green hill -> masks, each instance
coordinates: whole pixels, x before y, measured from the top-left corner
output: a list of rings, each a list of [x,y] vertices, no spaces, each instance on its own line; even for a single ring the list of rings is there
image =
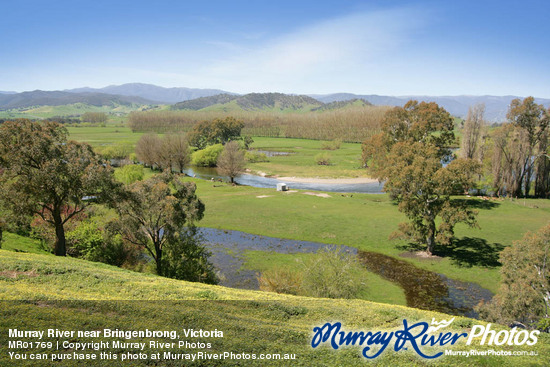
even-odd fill
[[[163,278],[148,274],[137,273],[102,264],[75,259],[0,250],[0,323],[2,330],[0,337],[0,365],[51,366],[51,361],[22,360],[16,363],[9,359],[9,352],[25,355],[29,358],[31,353],[53,353],[46,344],[35,345],[30,348],[16,349],[8,347],[8,329],[29,330],[44,330],[48,329],[94,331],[107,329],[130,330],[175,330],[180,333],[185,329],[222,330],[224,338],[189,338],[189,342],[210,342],[212,347],[206,352],[265,353],[295,354],[296,361],[276,361],[226,360],[204,360],[194,365],[364,366],[367,361],[361,356],[359,347],[347,347],[337,350],[322,346],[314,350],[310,345],[314,327],[329,322],[341,321],[344,330],[387,331],[403,328],[403,319],[413,322],[450,319],[449,315],[402,307],[356,300],[340,300],[316,299],[226,288]],[[536,346],[513,347],[505,345],[497,347],[466,345],[462,341],[451,347],[422,347],[423,352],[433,354],[444,349],[462,350],[479,349],[518,350],[537,351],[539,356],[473,356],[469,357],[443,356],[436,360],[446,366],[468,366],[477,365],[494,366],[549,365],[549,335],[541,335]],[[422,359],[411,349],[394,352],[391,344],[375,361],[384,366],[434,365],[433,361]],[[113,348],[107,352],[120,356],[118,360],[104,360],[86,361],[87,365],[132,366],[143,365],[180,366],[182,361],[169,361],[140,360],[121,364],[120,357],[128,352],[129,348]],[[473,325],[484,323],[458,316],[445,331],[468,332]],[[148,344],[151,338],[138,338],[131,339],[117,338],[126,342],[143,342],[147,345],[142,352],[130,347],[130,353],[155,353]],[[114,341],[104,336],[94,337],[70,337],[70,342]],[[43,342],[62,342],[67,338],[55,336],[44,336]],[[73,347],[54,351],[66,356],[77,352]],[[78,360],[66,360],[62,366],[81,365]],[[160,350],[182,353],[180,348]],[[157,337],[157,341],[167,341]]]
[[[352,100],[340,101],[335,101],[330,103],[326,103],[319,107],[312,110],[316,111],[325,111],[329,110],[342,109],[350,107],[356,107],[373,106],[373,104],[363,99],[350,99]]]
[[[323,103],[305,95],[288,95],[280,93],[251,93],[241,96],[222,94],[209,97],[205,97],[178,103],[172,106],[173,109],[181,109],[228,112],[239,111],[271,111],[275,112],[300,111],[310,111],[323,105]]]

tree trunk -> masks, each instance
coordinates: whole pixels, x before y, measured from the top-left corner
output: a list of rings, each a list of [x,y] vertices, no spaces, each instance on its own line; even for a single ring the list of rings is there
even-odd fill
[[[427,247],[426,251],[429,256],[431,256],[432,255],[435,244],[435,233],[436,229],[435,226],[435,222],[436,221],[432,220],[428,223],[428,233],[426,237],[426,243]]]
[[[234,182],[234,177],[231,176],[230,179],[231,184],[235,183]]]
[[[161,276],[165,275],[163,274],[162,259],[162,248],[161,250],[159,246],[156,246],[156,257],[155,259],[156,263],[156,267],[157,275]]]
[[[66,244],[65,233],[63,223],[61,216],[60,209],[54,209],[53,213],[54,224],[56,233],[55,254],[57,256],[66,256]]]

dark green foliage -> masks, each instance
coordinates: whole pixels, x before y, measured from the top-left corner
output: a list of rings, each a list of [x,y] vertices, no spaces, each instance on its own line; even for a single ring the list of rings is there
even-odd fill
[[[51,122],[40,123],[26,120],[4,122],[0,127],[0,166],[5,167],[0,176],[0,194],[6,206],[19,215],[38,215],[55,229],[56,235],[55,254],[62,256],[66,255],[65,224],[75,216],[82,212],[94,202],[112,202],[117,197],[121,185],[113,180],[112,169],[101,160],[88,144],[67,141],[67,131],[62,125]]]
[[[410,101],[403,107],[397,107],[387,113],[381,133],[365,141],[363,145],[364,164],[369,166],[374,176],[385,181],[384,190],[399,203],[399,210],[407,215],[409,222],[400,224],[397,236],[403,236],[425,246],[430,256],[436,243],[449,244],[454,232],[454,227],[459,221],[475,227],[475,212],[464,206],[451,205],[451,196],[462,193],[468,188],[473,186],[472,177],[479,169],[479,164],[471,159],[456,159],[444,168],[443,163],[450,158],[449,146],[455,141],[453,120],[449,113],[434,103]],[[441,220],[440,225],[435,224],[438,216]]]
[[[67,240],[70,247],[69,252],[72,256],[79,257],[89,261],[102,262],[110,265],[121,266],[127,263],[131,263],[135,262],[138,256],[138,252],[133,248],[124,243],[121,236],[115,233],[109,228],[105,229],[95,220],[84,220],[75,229],[67,233]]]
[[[229,141],[239,139],[241,134],[241,131],[244,126],[243,122],[239,121],[232,117],[227,117],[224,119],[215,119],[211,121],[203,121],[195,125],[192,130],[188,134],[188,140],[190,145],[198,148],[203,150],[206,146],[216,144],[224,144]]]
[[[193,224],[202,219],[204,211],[204,205],[195,194],[196,185],[189,182],[183,183],[179,181],[177,177],[167,171],[144,181],[139,181],[129,186],[128,199],[117,204],[116,208],[120,217],[117,223],[117,230],[126,242],[145,250],[155,261],[157,274],[190,278],[212,281],[212,277],[206,259],[208,255],[191,234],[194,234]],[[180,264],[183,259],[187,259],[186,263]]]
[[[535,233],[528,232],[521,241],[517,241],[511,246],[502,251],[500,258],[502,264],[501,275],[501,285],[499,291],[490,303],[480,306],[480,312],[486,318],[492,321],[509,324],[518,321],[532,328],[539,328],[547,331],[550,324],[550,273],[549,269],[550,241],[550,224]]]
[[[179,233],[169,238],[164,247],[162,261],[162,275],[170,278],[212,284],[217,284],[218,280],[212,264],[208,259],[211,254],[201,243],[201,238],[197,233],[196,229],[192,227],[185,229]]]

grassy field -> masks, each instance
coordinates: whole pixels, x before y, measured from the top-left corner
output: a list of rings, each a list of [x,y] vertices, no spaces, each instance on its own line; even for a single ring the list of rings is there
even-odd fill
[[[0,325],[2,329],[37,330],[53,329],[94,331],[107,329],[130,330],[174,330],[181,334],[182,329],[222,330],[224,338],[197,339],[191,338],[188,342],[211,342],[213,346],[206,352],[266,353],[296,354],[296,361],[271,361],[268,365],[291,366],[364,366],[366,362],[357,347],[346,347],[336,351],[325,347],[314,349],[310,346],[313,327],[340,320],[345,330],[388,331],[403,327],[403,318],[411,322],[449,319],[449,315],[357,300],[336,300],[307,298],[233,289],[174,280],[129,271],[101,264],[75,259],[0,250]],[[443,356],[434,361],[425,360],[416,355],[412,349],[394,352],[391,346],[374,361],[378,365],[418,366],[429,365],[462,366],[482,365],[487,366],[544,366],[550,363],[550,337],[542,334],[535,346],[514,347],[505,345],[496,348],[510,351],[521,350],[536,351],[538,356],[509,357],[499,356],[477,356],[469,357]],[[51,349],[41,346],[28,349],[8,349],[8,332],[1,332],[0,337],[0,365],[37,366],[52,366],[52,361],[25,360],[15,363],[9,359],[8,351],[26,355],[37,352],[52,353]],[[152,361],[148,359],[126,363],[110,360],[85,361],[90,366],[136,366],[147,365],[180,366],[182,361]],[[446,331],[469,332],[472,325],[485,323],[458,316]],[[207,366],[228,365],[266,365],[265,361],[209,360],[194,364]],[[433,354],[444,349],[469,350],[473,347],[460,342],[452,347],[422,347],[423,352]],[[100,336],[95,338],[87,337],[71,337],[71,342],[129,341],[121,338],[110,339]],[[148,345],[150,338],[134,338],[130,342],[147,342],[144,353],[148,355],[156,351]],[[120,356],[128,352],[137,353],[136,348],[115,348],[108,351]],[[45,336],[42,342],[61,342],[66,338]],[[82,365],[82,361],[66,360],[62,366]],[[479,342],[474,340],[476,350],[487,350],[495,347],[478,346]],[[58,353],[72,355],[74,349],[62,349]],[[163,349],[177,353],[183,353],[178,349]],[[155,338],[163,342],[172,340]]]
[[[388,241],[391,233],[396,230],[399,222],[405,221],[405,217],[387,195],[328,193],[329,199],[304,194],[304,190],[293,193],[278,192],[274,190],[249,187],[214,186],[209,182],[194,180],[197,184],[197,193],[206,204],[206,215],[199,225],[215,228],[237,230],[253,234],[350,246],[365,250],[377,252],[396,257],[413,249],[403,240]],[[444,256],[429,259],[410,257],[402,258],[422,268],[444,274],[452,278],[476,283],[494,292],[498,289],[499,276],[497,263],[499,251],[521,238],[526,231],[536,231],[550,221],[550,201],[532,199],[513,201],[486,201],[479,199],[470,199],[469,204],[479,211],[478,221],[481,229],[474,229],[459,224],[456,229],[457,242],[452,246],[435,249]],[[256,266],[263,267],[256,261]]]
[[[270,157],[269,162],[251,163],[247,167],[255,172],[263,172],[270,175],[305,177],[325,177],[329,178],[346,177],[367,177],[365,170],[360,168],[361,144],[342,143],[340,149],[330,151],[321,149],[323,142],[314,140],[254,137],[254,143],[250,146],[254,149],[293,153],[287,156],[280,156]],[[79,141],[87,142],[95,147],[109,145],[121,141],[126,141],[135,144],[144,133],[133,133],[130,128],[116,124],[109,124],[105,126],[88,126],[84,127],[72,126],[68,127],[70,138]],[[320,166],[315,161],[315,156],[320,153],[327,153],[331,155],[332,164],[328,166]]]
[[[131,129],[120,124],[109,124],[106,126],[87,126],[83,127],[77,126],[70,126],[67,128],[69,132],[69,139],[88,143],[94,147],[109,145],[121,141],[126,141],[134,144],[138,141],[142,134],[143,133],[135,133],[131,131]]]
[[[300,139],[274,138],[254,137],[254,142],[251,148],[262,150],[285,152],[291,153],[291,155],[270,157],[269,162],[253,163],[247,165],[251,170],[257,172],[263,172],[269,175],[287,176],[294,177],[320,177],[327,178],[350,177],[368,177],[365,169],[361,169],[361,145],[352,143],[342,143],[340,149],[334,150],[322,150],[321,148],[323,141]],[[328,153],[331,157],[331,165],[327,166],[323,165],[318,165],[315,160],[315,156],[320,153]]]
[[[55,106],[47,106],[47,105],[10,109],[0,111],[0,118],[10,119],[17,118],[39,119],[48,118],[59,116],[70,116],[78,117],[87,112],[104,112],[109,114],[109,120],[111,121],[122,122],[123,118],[130,112],[143,109],[144,106],[135,104],[127,105],[118,104],[111,106],[97,106],[84,103],[73,103],[75,104],[70,104]]]

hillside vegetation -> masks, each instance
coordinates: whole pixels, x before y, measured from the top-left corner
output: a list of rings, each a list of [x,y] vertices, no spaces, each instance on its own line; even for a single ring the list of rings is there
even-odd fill
[[[389,330],[403,327],[402,320],[425,321],[449,319],[448,315],[396,306],[384,305],[365,301],[316,299],[226,288],[163,278],[152,275],[136,273],[109,266],[75,259],[0,250],[0,297],[2,305],[0,309],[0,324],[3,329],[42,330],[55,327],[61,330],[101,330],[106,328],[124,330],[179,330],[188,328],[210,330],[216,329],[224,332],[224,338],[206,340],[213,344],[209,352],[264,353],[295,353],[297,357],[292,366],[318,366],[327,365],[364,366],[366,361],[361,357],[359,349],[350,347],[335,351],[324,347],[315,349],[310,346],[313,328],[329,321],[340,321],[346,330]],[[548,335],[541,335],[537,344],[531,347],[500,346],[504,350],[533,350],[539,352],[537,357],[474,356],[469,358],[444,356],[437,360],[449,366],[485,365],[496,366],[548,365],[549,361]],[[412,350],[395,352],[389,347],[376,361],[384,365],[414,366],[432,364],[418,356]],[[458,316],[449,328],[454,332],[469,332],[471,326],[480,322]],[[9,365],[7,333],[1,333],[0,338],[0,365]],[[263,365],[247,361],[217,360],[197,365]],[[159,364],[151,361],[140,361],[130,365],[181,365],[181,361],[164,361]],[[18,365],[49,366],[51,362],[26,360]],[[89,361],[87,365],[121,365],[112,361]],[[468,350],[473,347],[458,343],[452,350]],[[272,361],[269,365],[289,365],[287,361]],[[425,352],[436,353],[437,348],[423,348]],[[46,337],[43,341],[55,341],[61,339]],[[128,350],[110,350],[121,355]],[[66,361],[65,365],[79,365],[74,361]],[[493,347],[479,346],[475,348],[487,350]],[[131,341],[148,343],[147,339]],[[147,347],[145,352],[154,352]],[[61,352],[73,353],[70,349]],[[22,350],[23,354],[31,352]]]

